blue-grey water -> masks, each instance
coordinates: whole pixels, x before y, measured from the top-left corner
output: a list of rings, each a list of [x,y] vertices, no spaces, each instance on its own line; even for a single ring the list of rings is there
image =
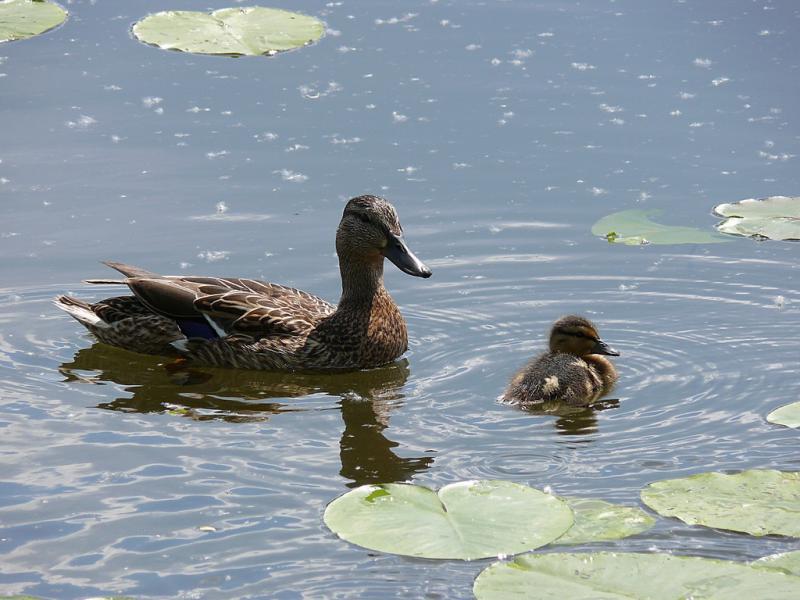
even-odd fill
[[[75,0],[65,25],[38,38],[0,45],[0,593],[69,599],[114,593],[139,598],[468,598],[473,579],[488,562],[424,561],[373,552],[340,541],[321,521],[326,502],[360,483],[406,481],[437,487],[460,479],[497,478],[633,505],[647,482],[711,470],[800,469],[798,432],[765,422],[769,411],[800,398],[800,294],[797,244],[734,238],[724,244],[627,247],[591,235],[591,224],[608,213],[631,208],[662,209],[661,222],[713,229],[713,205],[750,197],[798,194],[800,141],[800,6],[788,0],[592,1],[277,2],[325,20],[328,35],[315,45],[271,58],[208,57],[161,51],[130,38],[131,23],[156,10],[198,8],[194,2]],[[303,288],[335,302],[340,290],[332,238],[345,200],[361,193],[383,194],[397,206],[411,247],[435,272],[429,281],[408,277],[388,265],[385,279],[409,323],[410,352],[395,365],[363,373],[311,376],[200,369],[187,381],[170,377],[159,360],[96,344],[80,326],[49,303],[58,292],[98,299],[118,289],[81,286],[81,279],[112,275],[98,260],[121,260],[163,273],[250,276]],[[556,317],[575,312],[590,316],[619,351],[620,384],[605,408],[561,416],[527,414],[496,401],[514,370],[543,347],[547,327]],[[653,531],[596,548],[655,550],[739,560],[800,548],[798,540],[710,531],[661,517]],[[229,2],[208,0],[202,8],[224,7]]]

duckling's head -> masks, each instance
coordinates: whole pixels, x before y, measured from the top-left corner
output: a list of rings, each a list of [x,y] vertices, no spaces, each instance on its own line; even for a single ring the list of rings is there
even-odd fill
[[[570,315],[557,320],[552,328],[549,343],[551,352],[571,354],[577,356],[584,356],[592,354],[599,354],[615,356],[620,356],[618,352],[601,340],[593,323],[587,319],[579,316]]]
[[[352,262],[381,264],[384,258],[388,259],[404,272],[416,276],[427,278],[431,275],[431,270],[410,251],[403,238],[403,233],[396,210],[389,202],[379,196],[365,195],[350,199],[345,207],[336,238],[336,249],[340,259]]]

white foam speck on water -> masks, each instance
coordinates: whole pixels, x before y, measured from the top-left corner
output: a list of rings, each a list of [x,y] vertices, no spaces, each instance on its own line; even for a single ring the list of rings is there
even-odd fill
[[[330,143],[336,145],[349,145],[359,143],[363,141],[363,139],[359,137],[355,137],[349,138],[339,137],[337,133],[330,137]]]
[[[408,121],[408,116],[397,112],[393,110],[392,115],[393,121],[396,123],[402,123]]]
[[[231,253],[230,251],[220,250],[205,250],[198,253],[197,257],[206,261],[210,263],[228,259]]]
[[[309,178],[304,174],[287,169],[281,169],[273,171],[274,174],[280,174],[283,180],[288,182],[299,183],[305,182]]]
[[[597,68],[593,65],[588,63],[582,62],[572,62],[570,67],[576,70],[581,71],[595,70]]]
[[[146,108],[151,108],[155,107],[163,102],[163,98],[154,96],[146,96],[148,97],[143,97],[141,101],[143,106]]]
[[[729,82],[730,78],[726,77],[722,77],[716,78],[711,81],[711,82],[713,86],[718,87]]]
[[[272,132],[264,132],[259,134],[255,134],[253,137],[259,142],[269,141],[273,141],[279,138],[279,134]]]
[[[697,67],[704,68],[710,68],[714,62],[707,58],[695,58],[692,64]]]
[[[385,19],[381,18],[374,19],[374,23],[377,25],[393,25],[402,23],[406,23],[410,21],[419,16],[419,13],[407,13],[400,17],[390,17]]]
[[[330,81],[324,89],[319,88],[318,84],[305,84],[298,86],[298,90],[303,98],[310,99],[315,99],[322,98],[340,91],[344,88],[342,85],[335,81]]]
[[[205,153],[206,158],[212,160],[220,158],[228,155],[231,153],[227,150],[221,150],[216,152],[212,151]]]
[[[68,128],[72,129],[81,130],[86,130],[99,122],[94,118],[87,115],[82,115],[75,121],[66,121],[65,124]]]
[[[692,99],[696,97],[696,94],[683,91],[679,93],[679,98],[683,100],[687,100]]]

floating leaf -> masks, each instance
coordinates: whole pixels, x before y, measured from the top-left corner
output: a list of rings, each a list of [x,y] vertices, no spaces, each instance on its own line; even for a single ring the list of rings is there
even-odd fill
[[[737,202],[717,205],[714,209],[714,214],[727,219],[716,226],[720,232],[727,234],[752,237],[759,240],[769,239],[774,240],[800,240],[800,197],[774,196],[768,198],[758,199],[748,199]]]
[[[561,544],[580,544],[598,541],[619,539],[640,533],[652,527],[656,520],[639,508],[609,503],[600,499],[577,498],[562,498],[574,512],[574,525],[554,543]]]
[[[324,33],[324,25],[318,19],[295,12],[255,6],[244,8],[226,8],[207,13],[191,11],[169,11],[152,14],[137,22],[133,27],[133,34],[141,41],[163,49],[205,54],[236,56],[245,55],[257,56],[274,54],[278,52],[298,48],[320,39]]]
[[[425,487],[406,484],[386,484],[361,486],[339,497],[329,504],[324,513],[324,520],[327,526],[342,538],[360,546],[385,552],[419,557],[468,560],[522,552],[547,544],[562,535],[573,523],[572,512],[564,502],[553,496],[523,485],[501,481],[467,481],[447,485],[437,492]]]
[[[658,215],[662,211],[654,210],[646,210],[632,209],[613,213],[602,218],[593,225],[591,230],[594,235],[605,238],[611,243],[631,245],[656,244],[683,244],[716,243],[726,240],[710,232],[690,227],[662,225],[651,220],[650,217]]]
[[[728,600],[734,598],[769,598],[773,600],[796,600],[800,591],[800,578],[767,569],[756,569],[745,564],[729,561],[662,554],[624,553],[601,552],[597,553],[559,553],[522,555],[510,562],[497,562],[485,569],[474,582],[474,592],[478,600],[499,600],[562,598],[573,600],[629,600],[635,598],[654,600],[675,600],[681,598],[690,598],[708,600]]]
[[[40,0],[0,0],[0,42],[19,40],[39,35],[56,27],[65,21],[67,14],[61,7],[53,3]]]
[[[794,428],[800,428],[800,402],[796,402],[781,407],[771,412],[766,417],[769,422]]]
[[[743,532],[758,536],[773,534],[800,537],[800,472],[784,472],[773,470],[750,470],[732,475],[715,472],[701,473],[689,477],[662,481],[650,484],[641,493],[641,498],[649,507],[664,516],[673,516],[687,523]]]
[[[751,566],[758,568],[775,569],[780,570],[791,575],[800,576],[800,551],[792,551],[763,557],[751,563]]]

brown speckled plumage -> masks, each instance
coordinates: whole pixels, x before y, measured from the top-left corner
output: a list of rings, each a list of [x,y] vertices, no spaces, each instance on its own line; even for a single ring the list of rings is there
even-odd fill
[[[550,350],[533,359],[514,375],[502,399],[508,403],[523,406],[530,406],[550,402],[561,402],[574,406],[589,405],[610,392],[618,378],[614,365],[602,355],[619,355],[601,340],[594,325],[585,318],[571,315],[558,320],[553,326],[550,336]]]
[[[134,291],[134,296],[114,298],[91,304],[65,296],[56,299],[56,304],[86,326],[100,341],[138,352],[162,354],[179,349],[181,355],[198,364],[239,368],[277,370],[337,370],[375,367],[396,360],[407,348],[407,332],[404,319],[383,284],[383,258],[388,258],[404,272],[427,278],[431,272],[407,248],[402,238],[402,230],[394,207],[382,198],[362,195],[347,202],[337,233],[336,244],[342,280],[342,294],[338,307],[298,289],[250,279],[162,276],[120,263],[105,263],[126,275],[123,281],[95,280],[89,283],[125,283]],[[187,320],[211,325],[222,335],[216,339],[186,336],[176,324]]]

